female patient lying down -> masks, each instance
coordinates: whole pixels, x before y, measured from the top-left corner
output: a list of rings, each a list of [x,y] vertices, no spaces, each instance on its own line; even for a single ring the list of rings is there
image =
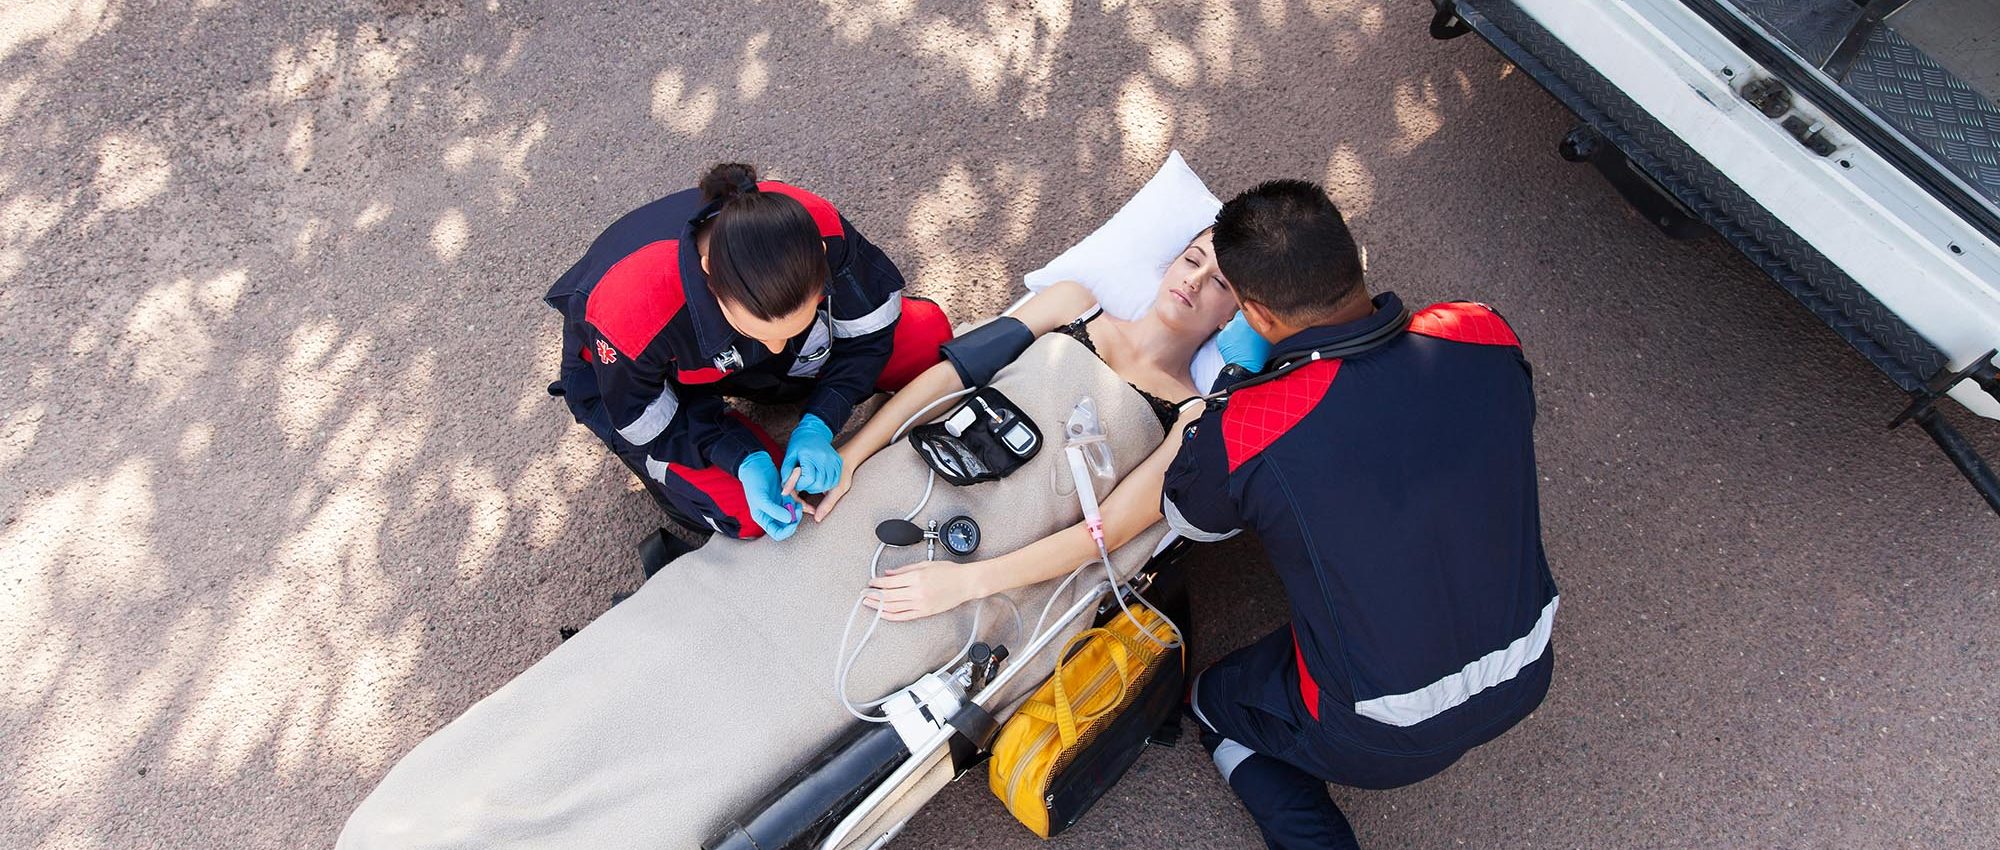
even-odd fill
[[[1094,351],[1112,370],[1148,400],[1166,429],[1166,437],[1144,462],[1125,477],[1102,504],[1104,545],[1113,551],[1161,519],[1160,506],[1165,471],[1181,445],[1180,414],[1168,399],[1185,399],[1199,394],[1188,378],[1187,366],[1198,348],[1232,318],[1238,305],[1215,260],[1212,233],[1204,230],[1169,264],[1149,312],[1134,321],[1122,321],[1096,308],[1093,295],[1080,284],[1062,281],[1033,296],[1011,314],[1035,337],[1051,332],[1068,334]],[[1022,548],[969,564],[928,561],[888,570],[870,582],[872,592],[864,603],[891,621],[913,620],[950,610],[964,603],[1061,576],[1097,554],[1096,544],[1081,522]],[[817,519],[825,519],[855,482],[853,471],[894,440],[896,428],[927,405],[966,386],[964,371],[955,358],[931,367],[889,400],[840,450],[845,476],[817,505]]]
[[[876,605],[885,622],[857,663],[844,635],[853,601],[869,580],[874,523],[907,513],[929,470],[913,451],[882,451],[896,425],[961,384],[955,369],[945,365],[915,380],[847,444],[844,467],[856,478],[831,490],[817,519],[787,545],[710,546],[690,554],[553,652],[422,742],[396,765],[350,817],[339,850],[437,850],[562,847],[637,848],[697,846],[855,722],[841,706],[832,672],[845,668],[845,690],[862,697],[889,693],[947,662],[972,633],[1015,642],[1020,625],[1000,612],[1039,609],[1058,594],[1053,579],[1098,556],[1072,498],[1048,498],[1063,453],[1045,450],[1006,480],[962,488],[939,485],[922,519],[965,513],[1008,521],[985,523],[982,546],[989,559],[951,569],[921,563],[878,578]],[[1150,314],[1134,322],[1086,316],[1094,298],[1077,285],[1052,286],[1015,313],[1035,335],[1055,330],[1074,338],[1040,340],[992,381],[1036,421],[1054,424],[1084,396],[1096,399],[1120,483],[1102,505],[1107,545],[1130,544],[1110,556],[1120,576],[1139,570],[1160,533],[1158,494],[1180,430],[1159,425],[1173,416],[1171,405],[1141,399],[1192,396],[1185,370],[1197,345],[1231,316],[1234,307],[1203,237],[1172,264]],[[992,703],[1011,706],[1053,668],[1050,653],[1009,662],[1027,667]],[[983,629],[971,600],[995,597]],[[922,555],[885,559],[885,568]]]

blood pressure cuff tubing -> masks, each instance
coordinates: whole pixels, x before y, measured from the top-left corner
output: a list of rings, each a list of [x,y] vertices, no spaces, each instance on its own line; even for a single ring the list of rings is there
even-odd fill
[[[965,387],[978,387],[988,384],[999,370],[1013,361],[1034,342],[1034,333],[1018,318],[1003,316],[966,332],[941,346],[940,352],[952,365]]]

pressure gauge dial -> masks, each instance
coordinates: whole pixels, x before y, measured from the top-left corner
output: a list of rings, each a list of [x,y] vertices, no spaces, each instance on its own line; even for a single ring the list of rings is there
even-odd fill
[[[960,515],[947,520],[939,530],[939,535],[946,549],[956,556],[963,557],[970,555],[978,546],[980,539],[980,529],[974,520],[968,516]]]

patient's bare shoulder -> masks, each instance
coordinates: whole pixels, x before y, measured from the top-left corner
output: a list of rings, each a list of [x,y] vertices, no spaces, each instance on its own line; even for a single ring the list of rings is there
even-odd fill
[[[1093,306],[1096,301],[1095,296],[1081,284],[1073,281],[1060,281],[1027,299],[1012,315],[1022,321],[1035,335],[1039,336],[1073,320]]]

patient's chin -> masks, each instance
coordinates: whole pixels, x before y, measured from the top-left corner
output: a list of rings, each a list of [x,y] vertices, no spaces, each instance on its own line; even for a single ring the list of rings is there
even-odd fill
[[[1173,308],[1156,310],[1157,317],[1162,325],[1174,333],[1177,338],[1183,338],[1198,343],[1204,340],[1214,332],[1214,326],[1208,323],[1198,316],[1176,304]]]

